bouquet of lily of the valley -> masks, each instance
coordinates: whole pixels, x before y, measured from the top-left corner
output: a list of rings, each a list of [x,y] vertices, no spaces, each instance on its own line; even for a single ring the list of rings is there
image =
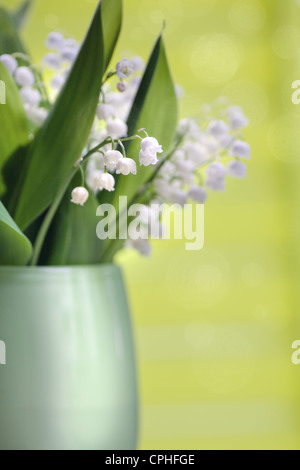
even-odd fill
[[[30,4],[28,0],[15,12],[0,11],[0,82],[2,95],[0,109],[0,265],[68,265],[110,262],[118,250],[128,245],[147,255],[150,251],[148,227],[157,225],[156,236],[162,236],[161,213],[155,209],[161,203],[177,204],[182,207],[188,202],[205,203],[208,190],[224,191],[226,176],[242,178],[247,174],[244,159],[250,159],[250,147],[244,140],[241,132],[248,122],[241,109],[220,99],[200,112],[198,118],[178,120],[178,102],[181,92],[180,87],[174,85],[169,68],[162,34],[158,37],[147,64],[139,57],[130,57],[112,61],[113,54],[120,32],[122,16],[122,0],[101,0],[84,41],[80,44],[72,37],[57,31],[48,35],[45,45],[48,50],[39,67],[33,64],[20,39],[19,31]],[[113,207],[112,215],[101,225],[104,231],[96,230],[98,218],[107,212]],[[127,207],[130,218],[121,217]],[[136,231],[127,229],[133,220]],[[138,205],[139,211],[130,210]]]

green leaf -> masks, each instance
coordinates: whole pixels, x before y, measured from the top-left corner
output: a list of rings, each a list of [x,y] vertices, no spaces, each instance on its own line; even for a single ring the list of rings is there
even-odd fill
[[[0,265],[26,265],[30,258],[32,251],[32,247],[30,242],[21,231],[9,214],[0,200]]]
[[[25,22],[29,12],[32,2],[31,0],[25,0],[16,10],[10,13],[11,18],[14,25],[17,29],[21,29],[23,26]]]
[[[53,223],[45,244],[40,263],[44,265],[77,265],[98,263],[101,257],[101,249],[103,245],[96,235],[96,227],[98,220],[96,217],[96,211],[99,204],[96,197],[91,193],[90,196],[84,207],[77,206],[71,203],[71,193],[74,188],[81,185],[81,175],[79,172],[75,177],[70,185]]]
[[[85,145],[92,126],[99,97],[104,67],[104,46],[101,13],[101,5],[99,4],[90,28],[77,58],[74,64],[67,81],[49,115],[45,124],[38,134],[30,150],[28,158],[29,162],[23,187],[18,189],[20,196],[14,215],[15,219],[21,228],[25,229],[32,222],[50,205],[61,185],[62,181],[66,180]]]
[[[162,35],[157,40],[132,107],[128,120],[128,131],[129,135],[133,135],[141,128],[145,128],[150,136],[155,137],[163,147],[165,152],[169,151],[175,135],[178,119],[178,104],[173,80],[170,71],[166,55],[165,48]],[[114,202],[121,195],[127,195],[129,202],[137,191],[149,178],[153,172],[153,168],[149,167],[139,167],[137,175],[122,176],[118,180],[116,192],[114,194]],[[127,146],[128,157],[135,159],[138,165],[140,146],[140,141],[131,141]]]
[[[24,145],[28,142],[29,130],[28,123],[20,96],[16,85],[10,74],[4,65],[0,61],[0,93],[0,100],[5,97],[6,104],[0,104],[0,177],[0,195],[4,189],[3,179],[1,174],[5,163],[10,155],[14,153],[19,147]]]
[[[103,30],[104,36],[105,58],[105,70],[109,64],[111,59],[121,30],[122,20],[122,0],[102,0],[102,8]]]
[[[40,259],[40,264],[55,265],[63,265],[90,264],[99,262],[101,258],[104,243],[97,239],[96,234],[96,226],[98,221],[96,217],[96,210],[99,204],[97,198],[91,193],[88,201],[83,208],[70,203],[70,197],[72,189],[82,183],[77,174],[70,186],[55,218]],[[105,69],[109,64],[120,32],[122,16],[122,0],[103,0],[101,4],[105,52]]]
[[[4,8],[0,7],[0,55],[5,54],[11,54],[17,52],[26,53],[23,45],[18,33],[13,20],[9,14]]]

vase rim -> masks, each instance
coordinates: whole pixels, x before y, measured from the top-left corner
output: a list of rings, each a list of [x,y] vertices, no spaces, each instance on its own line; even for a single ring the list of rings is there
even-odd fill
[[[120,270],[120,268],[117,264],[113,263],[101,263],[97,264],[91,264],[75,265],[39,266],[0,266],[0,271],[15,272],[57,272],[57,271],[62,272],[70,272],[82,270],[100,270],[113,269]]]

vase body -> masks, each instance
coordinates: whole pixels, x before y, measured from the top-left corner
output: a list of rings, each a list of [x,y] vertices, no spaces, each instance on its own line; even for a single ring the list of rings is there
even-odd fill
[[[2,348],[2,362],[0,366],[0,450],[84,450],[135,449],[137,440],[137,394],[134,350],[131,323],[121,270],[112,264],[92,267],[24,268],[0,268],[0,337]],[[5,362],[3,353],[5,346]]]

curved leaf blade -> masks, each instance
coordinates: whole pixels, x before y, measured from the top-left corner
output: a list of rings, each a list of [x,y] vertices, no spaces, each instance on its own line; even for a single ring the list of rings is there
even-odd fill
[[[24,186],[19,190],[22,195],[19,199],[15,215],[15,219],[23,230],[44,211],[51,203],[61,184],[69,175],[75,163],[80,156],[89,134],[93,121],[99,97],[104,69],[104,46],[101,13],[101,4],[99,4],[89,30],[67,81],[49,115],[48,119],[36,138],[30,150],[28,167]]]
[[[103,30],[104,37],[105,59],[105,70],[109,64],[111,59],[121,30],[122,22],[122,0],[102,0],[102,8]]]
[[[18,32],[12,19],[9,14],[4,8],[0,7],[0,55],[5,54],[11,54],[17,52],[26,53],[25,49],[19,36]]]
[[[81,179],[80,174],[77,174],[68,190],[51,227],[50,232],[45,244],[46,248],[43,250],[40,263],[50,265],[66,265],[91,264],[99,262],[102,256],[103,244],[96,236],[96,227],[97,223],[96,210],[99,204],[97,198],[92,193],[84,207],[73,206],[70,202],[70,195],[73,188],[81,184]],[[122,0],[102,0],[101,4],[105,54],[105,69],[109,65],[114,49],[120,33],[122,18]]]
[[[10,155],[14,153],[19,147],[24,145],[28,142],[29,130],[28,123],[21,98],[16,85],[10,74],[4,65],[0,61],[0,89],[5,99],[5,104],[0,105],[0,177],[0,195],[4,189],[3,179],[1,175],[3,167]]]
[[[25,0],[16,10],[10,13],[10,16],[14,25],[17,29],[21,29],[23,26],[25,22],[32,4],[32,0]]]
[[[81,184],[81,175],[78,171],[66,193],[47,238],[40,262],[42,264],[59,266],[62,265],[71,265],[94,264],[99,262],[101,258],[101,254],[102,242],[96,237],[96,229],[97,221],[96,212],[98,205],[97,199],[92,193],[83,208],[70,203],[72,189]]]
[[[32,253],[32,247],[30,242],[15,223],[0,200],[0,265],[9,265],[13,266],[18,265],[26,265],[30,258]]]

